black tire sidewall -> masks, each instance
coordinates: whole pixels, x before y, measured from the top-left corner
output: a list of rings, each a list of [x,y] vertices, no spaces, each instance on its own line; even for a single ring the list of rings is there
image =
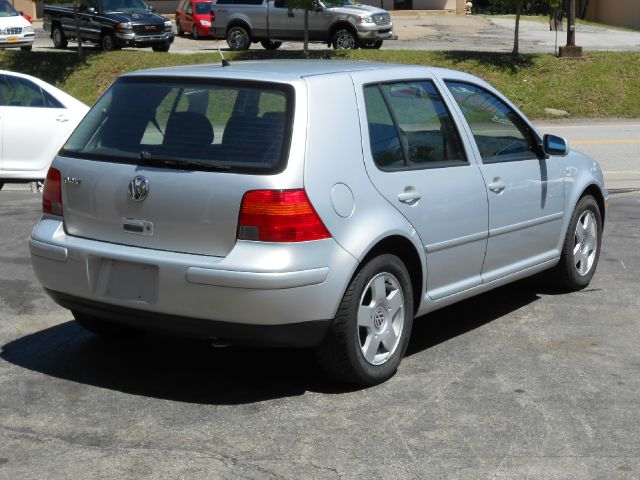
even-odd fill
[[[239,51],[248,49],[251,41],[248,31],[244,28],[239,26],[235,26],[230,28],[227,34],[227,42],[229,46],[232,50],[236,50]],[[245,38],[245,43],[240,47],[234,47],[230,40],[235,30],[240,30]]]
[[[102,36],[100,43],[101,49],[106,52],[108,52],[116,50],[116,47],[115,40],[112,34],[108,33],[107,33]],[[111,48],[109,48],[108,44],[104,44],[107,39],[111,39]]]
[[[564,287],[573,290],[578,290],[587,286],[590,282],[596,270],[601,250],[602,234],[603,229],[601,215],[597,202],[592,196],[588,195],[581,198],[574,210],[564,241],[561,259],[559,266],[561,269],[560,273],[564,278],[565,283]],[[582,215],[587,210],[592,212],[596,220],[597,230],[597,248],[595,260],[589,272],[583,276],[579,275],[575,267],[573,254],[575,230],[579,219]]]
[[[352,281],[353,285],[353,295],[349,307],[349,318],[346,331],[346,346],[349,360],[359,378],[363,384],[372,385],[385,381],[395,373],[406,351],[412,327],[413,317],[413,296],[410,278],[405,266],[399,258],[390,254],[383,254],[369,261],[360,271]],[[357,321],[357,315],[360,302],[364,289],[372,278],[383,272],[392,274],[400,284],[404,299],[405,317],[400,342],[390,359],[381,365],[372,365],[365,359],[360,347],[359,332]]]

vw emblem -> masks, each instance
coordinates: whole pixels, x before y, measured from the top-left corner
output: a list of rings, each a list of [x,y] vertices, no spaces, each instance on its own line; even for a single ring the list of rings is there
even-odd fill
[[[141,202],[147,198],[149,191],[149,183],[147,179],[143,176],[135,176],[130,182],[128,188],[128,192],[130,197],[135,201]]]

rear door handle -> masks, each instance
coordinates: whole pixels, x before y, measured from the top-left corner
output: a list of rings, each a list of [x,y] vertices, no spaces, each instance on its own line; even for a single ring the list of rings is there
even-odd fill
[[[414,191],[406,191],[397,195],[400,202],[410,205],[412,205],[416,203],[420,200],[421,196],[418,191],[412,190]]]
[[[56,121],[61,122],[66,122],[70,119],[69,118],[63,115],[59,115],[56,117]]]
[[[494,181],[488,185],[489,190],[493,192],[494,193],[499,194],[503,192],[506,187],[505,183],[500,179],[498,178],[494,178]]]

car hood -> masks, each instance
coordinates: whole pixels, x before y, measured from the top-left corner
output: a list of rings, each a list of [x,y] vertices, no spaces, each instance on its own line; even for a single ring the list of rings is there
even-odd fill
[[[140,11],[138,12],[105,12],[105,16],[106,15],[120,22],[130,22],[140,24],[151,24],[164,23],[165,18],[159,15],[146,11]]]
[[[32,24],[23,17],[18,15],[16,16],[0,17],[0,28],[13,27],[22,27],[29,26]]]
[[[357,4],[355,5],[348,5],[340,7],[329,7],[328,9],[334,12],[357,16],[358,15],[368,15],[380,13],[389,14],[386,10],[376,7],[368,5],[363,5]]]

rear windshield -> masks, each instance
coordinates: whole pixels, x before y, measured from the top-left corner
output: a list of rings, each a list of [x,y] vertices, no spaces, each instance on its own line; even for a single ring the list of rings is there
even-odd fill
[[[131,77],[119,79],[95,104],[63,147],[61,155],[84,159],[195,170],[215,170],[236,172],[275,173],[284,168],[290,141],[293,94],[291,86],[259,82],[253,82]]]
[[[212,4],[212,2],[199,2],[195,3],[195,10],[197,14],[207,14],[211,12]]]

